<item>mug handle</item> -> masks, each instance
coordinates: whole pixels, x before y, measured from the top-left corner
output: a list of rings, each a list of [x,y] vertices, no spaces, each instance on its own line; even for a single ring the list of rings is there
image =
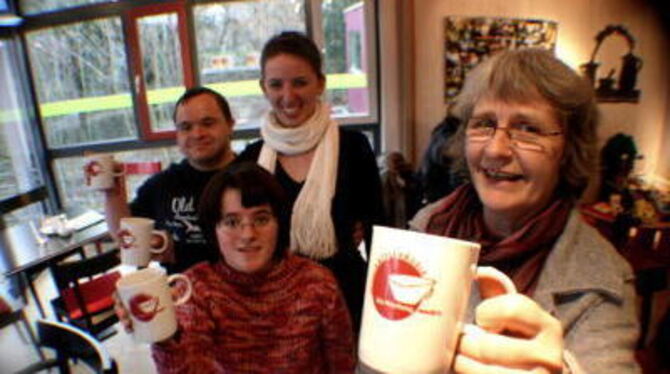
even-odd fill
[[[168,243],[168,238],[166,232],[162,230],[153,230],[151,234],[160,236],[163,240],[163,244],[161,247],[157,248],[150,247],[150,252],[154,254],[160,254],[164,252],[168,247],[169,241]]]
[[[488,266],[484,266],[476,268],[475,280],[480,283],[487,283],[487,290],[482,295],[483,298],[487,298],[504,294],[513,294],[517,293],[516,287],[511,279],[505,274],[496,268]]]
[[[93,161],[94,160],[86,160],[83,166],[82,167],[84,173],[85,185],[90,187],[91,185],[91,175],[89,172],[90,166]]]
[[[115,161],[113,162],[113,166],[112,175],[115,177],[119,177],[124,175],[125,173],[126,175],[126,164],[124,163],[119,163],[121,166],[121,170],[116,172],[114,170],[115,165],[116,167],[117,162]]]
[[[173,274],[167,277],[167,282],[170,288],[172,284],[178,281],[183,281],[186,285],[186,291],[180,296],[175,300],[173,295],[173,301],[174,305],[180,305],[184,303],[190,299],[192,292],[192,286],[191,282],[188,277],[182,274]]]
[[[484,292],[480,291],[481,296],[484,299],[504,294],[516,294],[517,292],[516,288],[512,280],[505,274],[496,268],[487,266],[485,266],[476,268],[475,280],[480,283],[484,282],[488,282],[488,290]],[[481,334],[486,332],[484,329],[472,323],[465,323],[462,328],[463,333],[470,334]]]

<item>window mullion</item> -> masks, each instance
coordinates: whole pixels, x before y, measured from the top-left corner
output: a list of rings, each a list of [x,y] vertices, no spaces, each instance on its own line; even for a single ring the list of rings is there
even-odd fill
[[[185,82],[190,82],[191,84],[186,85],[187,88],[201,85],[200,78],[200,71],[197,58],[198,47],[195,28],[195,24],[193,10],[193,1],[188,1],[185,7],[186,21],[185,25],[187,45],[190,46],[187,52],[182,49],[182,57],[184,60],[188,59],[191,67],[189,72],[184,72],[190,75],[187,80],[185,76]]]
[[[306,27],[308,34],[321,49],[323,54],[325,51],[325,38],[323,28],[322,0],[305,0],[305,5]]]
[[[137,28],[137,20],[138,16],[136,14],[126,13],[123,17],[124,34],[126,39],[125,43],[127,52],[129,81],[132,88],[132,92],[134,111],[136,115],[136,125],[140,139],[145,139],[150,131],[148,104],[146,96],[146,89],[143,78],[142,56],[140,48],[139,39]]]

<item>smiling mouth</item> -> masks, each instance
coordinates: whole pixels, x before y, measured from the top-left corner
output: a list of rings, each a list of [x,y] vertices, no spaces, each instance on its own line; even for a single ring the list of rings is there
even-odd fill
[[[282,108],[282,112],[287,116],[292,117],[298,115],[300,111],[300,109],[297,105],[296,107],[286,108]]]
[[[255,253],[260,251],[260,247],[241,247],[243,248],[238,248],[238,251],[244,253]]]
[[[489,179],[496,181],[508,181],[512,182],[517,181],[523,179],[523,175],[519,174],[506,172],[494,169],[490,169],[482,168],[482,173]]]
[[[210,146],[209,142],[205,143],[200,143],[192,144],[191,147],[194,148],[208,148]]]

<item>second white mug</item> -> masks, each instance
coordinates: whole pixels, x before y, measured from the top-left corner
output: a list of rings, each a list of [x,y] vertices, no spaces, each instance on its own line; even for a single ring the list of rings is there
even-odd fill
[[[85,184],[90,188],[96,190],[104,190],[112,188],[114,185],[114,178],[124,174],[124,171],[116,172],[114,170],[114,158],[112,154],[99,153],[101,154],[93,154],[86,156],[85,166],[84,164]]]
[[[155,221],[147,218],[139,217],[125,217],[120,219],[120,230],[118,234],[121,257],[122,264],[134,266],[147,266],[151,260],[152,254],[159,254],[164,252],[168,246],[168,240],[167,235],[164,231],[158,230],[154,230],[154,225]],[[154,236],[161,237],[163,244],[157,248],[151,247],[151,241]]]

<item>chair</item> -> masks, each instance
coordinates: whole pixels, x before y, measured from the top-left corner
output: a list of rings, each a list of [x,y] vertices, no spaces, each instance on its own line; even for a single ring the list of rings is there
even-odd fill
[[[110,328],[119,320],[113,311],[114,301],[112,296],[115,291],[115,283],[120,277],[120,271],[111,271],[120,264],[118,249],[114,249],[99,255],[76,261],[64,262],[55,265],[51,269],[59,296],[51,300],[54,311],[59,321],[65,320],[74,325],[89,332],[102,341],[116,332]]]
[[[25,339],[18,323],[20,322],[23,326],[26,334],[27,334],[31,344],[34,346],[41,360],[44,361],[45,357],[41,350],[39,349],[37,340],[26,317],[23,309],[23,305],[20,305],[14,308],[6,302],[4,298],[0,295],[0,330],[10,325],[14,325],[22,339]]]
[[[68,324],[43,319],[39,319],[36,323],[39,343],[40,347],[53,349],[56,354],[55,358],[34,364],[18,372],[18,374],[26,374],[39,372],[49,368],[58,367],[61,374],[67,374],[71,373],[69,360],[76,360],[86,363],[95,374],[118,374],[118,367],[116,362],[108,353],[99,341],[84,331]]]
[[[141,185],[148,176],[160,172],[162,169],[162,165],[160,161],[149,161],[145,162],[124,162],[125,184],[123,185],[128,201],[131,201],[137,188]]]
[[[126,175],[156,174],[162,170],[162,165],[160,161],[152,161],[148,162],[124,162],[124,170]]]

